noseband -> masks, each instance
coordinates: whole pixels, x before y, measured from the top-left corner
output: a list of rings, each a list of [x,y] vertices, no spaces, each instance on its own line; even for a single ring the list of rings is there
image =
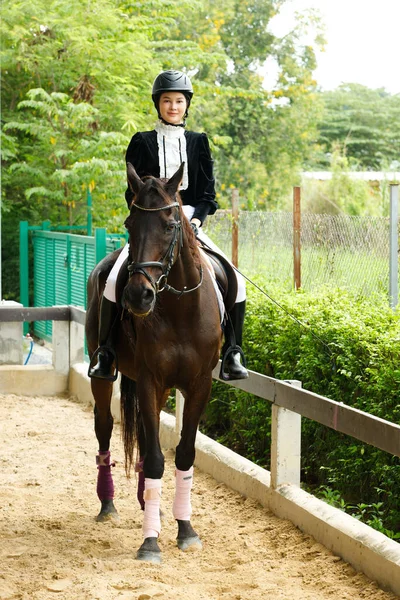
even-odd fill
[[[201,286],[203,279],[203,271],[200,266],[200,282],[194,288],[188,289],[185,285],[183,290],[177,290],[167,283],[167,279],[174,262],[174,254],[176,245],[178,244],[178,249],[177,258],[183,245],[182,221],[178,220],[174,225],[175,230],[173,238],[162,261],[132,262],[128,263],[128,270],[130,277],[135,273],[139,273],[145,276],[152,286],[156,294],[166,290],[179,296],[196,290]],[[179,201],[156,208],[147,208],[134,203],[131,206],[143,211],[150,212],[157,212],[177,207],[179,213]],[[149,267],[155,267],[161,269],[162,272],[158,280],[154,280],[146,270]]]

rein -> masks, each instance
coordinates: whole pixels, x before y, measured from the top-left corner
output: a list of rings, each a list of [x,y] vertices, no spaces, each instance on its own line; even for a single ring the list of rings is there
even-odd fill
[[[135,273],[143,274],[152,286],[156,294],[160,293],[165,290],[170,292],[180,297],[185,294],[195,291],[202,285],[203,279],[203,270],[200,265],[200,281],[195,287],[188,289],[186,285],[182,290],[178,290],[168,284],[167,279],[174,262],[174,254],[176,245],[179,241],[177,257],[178,257],[183,246],[182,221],[178,220],[174,226],[175,230],[173,238],[162,261],[132,262],[128,264],[128,270],[130,277]],[[157,212],[177,207],[179,213],[179,201],[156,208],[147,208],[134,203],[131,206],[147,212]],[[151,276],[145,269],[149,267],[155,267],[161,269],[162,273],[158,279],[154,280]]]

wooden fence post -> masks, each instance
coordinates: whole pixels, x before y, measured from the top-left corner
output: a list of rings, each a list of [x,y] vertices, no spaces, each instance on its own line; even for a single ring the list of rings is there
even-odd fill
[[[301,196],[301,189],[298,185],[293,188],[293,248],[294,270],[294,285],[296,290],[301,287],[301,208],[300,204]]]
[[[239,206],[239,192],[237,188],[233,188],[232,191],[232,262],[235,267],[238,268],[238,239],[239,235],[238,228]]]
[[[281,485],[290,483],[299,487],[300,483],[301,449],[301,415],[278,405],[272,403],[271,440],[271,485],[272,489],[276,489]],[[302,388],[301,382],[296,380],[285,381],[296,387]]]
[[[175,432],[179,439],[180,438],[183,422],[183,418],[184,404],[185,400],[182,394],[179,390],[176,390],[176,395],[175,399],[176,403],[175,410],[175,419],[176,417],[175,426]]]
[[[65,375],[69,375],[70,363],[70,321],[53,321],[52,332],[53,362],[54,370],[59,373]]]

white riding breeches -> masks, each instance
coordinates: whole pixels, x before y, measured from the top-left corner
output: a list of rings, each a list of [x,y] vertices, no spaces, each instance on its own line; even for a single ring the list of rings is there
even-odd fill
[[[129,245],[130,244],[126,243],[111,270],[106,282],[103,294],[109,301],[116,302],[116,284],[118,276],[120,269],[125,261],[128,257],[129,253]]]
[[[128,256],[129,248],[127,243],[123,248],[107,279],[104,291],[104,295],[109,301],[116,302],[116,283],[119,271],[122,265]],[[245,280],[240,273],[235,270],[238,288],[237,290],[236,303],[243,302],[246,298],[246,291]],[[226,256],[206,234],[199,227],[198,238],[212,249],[222,255],[230,262]],[[185,215],[189,220],[192,218],[195,208],[189,205],[184,205],[182,208]]]

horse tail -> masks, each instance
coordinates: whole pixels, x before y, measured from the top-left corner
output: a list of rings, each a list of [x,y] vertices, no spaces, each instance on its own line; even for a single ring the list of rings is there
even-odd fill
[[[120,386],[121,398],[121,426],[125,455],[125,469],[127,477],[129,478],[132,465],[135,445],[138,438],[138,432],[140,423],[139,414],[139,404],[136,389],[136,381],[132,380],[121,373],[121,382]]]

